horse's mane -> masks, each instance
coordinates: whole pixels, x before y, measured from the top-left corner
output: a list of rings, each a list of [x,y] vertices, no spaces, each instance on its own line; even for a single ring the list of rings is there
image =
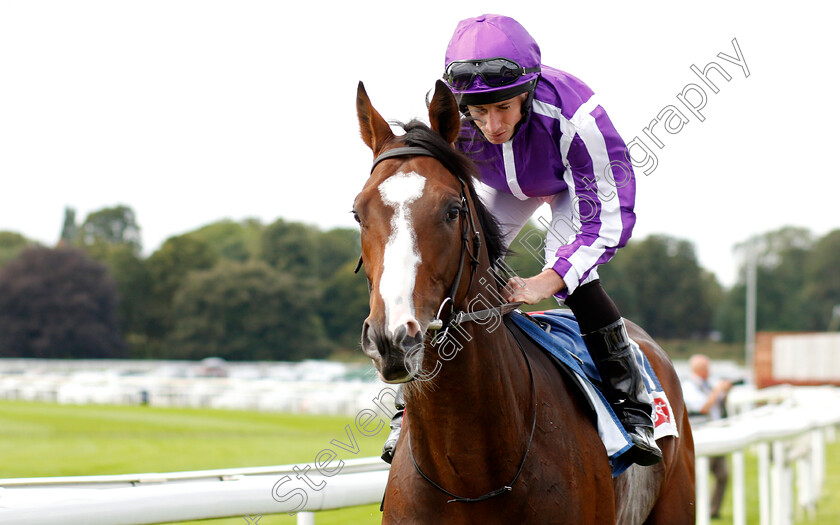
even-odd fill
[[[495,266],[497,261],[503,258],[506,252],[500,227],[498,223],[486,208],[478,197],[474,188],[473,179],[477,177],[477,168],[471,159],[453,147],[438,134],[421,121],[415,119],[406,124],[398,123],[407,133],[398,138],[408,146],[419,146],[432,153],[435,159],[439,161],[445,168],[464,183],[468,189],[473,203],[475,212],[483,232],[489,255],[491,265]]]

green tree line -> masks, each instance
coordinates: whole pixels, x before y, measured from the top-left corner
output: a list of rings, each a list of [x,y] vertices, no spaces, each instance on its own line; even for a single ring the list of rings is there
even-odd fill
[[[353,272],[361,249],[358,230],[340,228],[327,231],[280,219],[266,226],[255,220],[234,221],[223,220],[166,240],[158,249],[145,258],[142,254],[140,230],[133,210],[123,205],[92,212],[81,224],[76,224],[75,212],[68,208],[57,248],[40,247],[16,233],[0,232],[0,357],[111,357],[197,359],[214,356],[232,360],[294,360],[325,357],[340,351],[355,351],[362,323],[367,314],[367,288],[364,277]],[[85,339],[85,344],[74,344],[67,336],[74,328],[81,333],[98,330],[111,336]],[[101,310],[80,307],[81,300],[102,306]]]
[[[147,257],[142,254],[141,230],[133,210],[125,205],[95,211],[78,224],[73,209],[66,210],[60,241],[54,249],[40,246],[16,232],[0,232],[0,357],[112,357],[198,359],[215,356],[231,360],[293,360],[324,357],[343,352],[356,352],[361,325],[368,312],[368,293],[364,276],[353,272],[361,249],[358,230],[340,228],[324,231],[309,225],[279,219],[268,225],[256,220],[222,220],[169,239]],[[724,290],[713,274],[699,265],[692,242],[655,234],[643,239],[634,239],[600,270],[602,282],[625,316],[644,326],[656,338],[705,340],[714,334],[725,341],[744,340],[744,269],[737,285]],[[800,228],[786,228],[749,239],[735,251],[744,254],[749,246],[758,263],[758,330],[824,330],[837,327],[836,307],[840,302],[840,229],[819,238]],[[530,223],[514,242],[507,263],[508,271],[525,277],[538,273],[542,266],[541,253],[535,241],[545,235]],[[549,299],[533,309],[555,308],[558,304]]]
[[[734,286],[724,290],[712,272],[700,266],[694,246],[690,241],[663,235],[652,235],[642,239],[633,238],[609,263],[598,268],[602,283],[624,316],[640,324],[653,336],[660,339],[703,339],[711,337],[727,342],[743,342],[745,337],[746,311],[746,256],[751,246],[757,265],[757,331],[824,331],[840,329],[840,229],[818,238],[803,228],[787,227],[759,235],[736,246],[732,254],[741,261],[738,279]],[[518,275],[529,276],[541,271],[543,262],[541,247],[533,242],[545,235],[533,224],[528,224],[512,244],[515,254],[508,257],[508,264]],[[554,308],[557,304],[548,299],[532,309]]]

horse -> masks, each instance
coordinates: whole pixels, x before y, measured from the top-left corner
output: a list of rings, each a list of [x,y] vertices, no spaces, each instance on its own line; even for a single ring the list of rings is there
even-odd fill
[[[679,435],[659,439],[664,460],[650,467],[633,466],[615,478],[588,408],[563,372],[532,341],[518,337],[503,322],[512,306],[504,304],[493,268],[506,252],[499,228],[474,191],[475,165],[454,147],[462,125],[455,96],[440,80],[428,105],[429,126],[416,120],[404,125],[405,134],[396,135],[372,104],[361,81],[358,86],[356,105],[361,136],[375,158],[371,173],[354,201],[353,214],[360,227],[362,250],[358,266],[364,268],[370,290],[370,313],[362,325],[361,346],[385,383],[402,383],[407,407],[383,499],[383,523],[471,524],[475,523],[673,525],[695,523],[693,442],[679,381],[668,356],[645,331],[628,320],[627,329],[651,362],[674,409]]]

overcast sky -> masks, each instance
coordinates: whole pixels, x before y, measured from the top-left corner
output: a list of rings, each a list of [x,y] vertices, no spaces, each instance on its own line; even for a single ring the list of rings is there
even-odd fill
[[[838,143],[837,9],[827,2],[757,2],[645,3],[648,7],[632,7],[629,2],[397,2],[105,1],[1,1],[0,14],[0,230],[12,230],[49,245],[56,243],[66,206],[75,208],[80,221],[91,211],[124,203],[136,211],[146,254],[155,250],[167,238],[224,218],[239,220],[253,216],[268,224],[279,217],[327,227],[356,227],[348,211],[367,175],[371,154],[359,137],[354,105],[357,82],[363,80],[374,104],[386,119],[425,118],[424,96],[442,72],[445,48],[458,20],[485,12],[508,14],[521,22],[541,45],[543,63],[570,72],[591,86],[627,143],[637,138],[655,154],[658,165],[646,175],[638,168],[636,239],[659,232],[693,241],[702,264],[727,285],[736,280],[734,245],[750,236],[788,225],[806,227],[818,236],[840,227],[840,175],[833,155]],[[676,107],[687,119],[677,133],[668,133],[660,122],[651,132],[661,141],[661,148],[643,131],[659,115],[675,115],[667,106]],[[710,72],[717,94],[691,71],[692,64],[703,70],[710,61],[719,64],[732,79]],[[686,89],[688,104],[700,102],[695,84],[707,97],[699,118],[676,97]],[[736,57],[735,38],[746,68],[718,56]]]

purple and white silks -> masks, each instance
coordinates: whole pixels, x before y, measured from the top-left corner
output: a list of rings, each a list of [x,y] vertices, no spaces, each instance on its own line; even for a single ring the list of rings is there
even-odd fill
[[[580,285],[597,277],[597,267],[611,259],[617,249],[627,244],[634,226],[635,176],[626,152],[626,145],[589,87],[572,75],[542,65],[542,74],[536,89],[532,106],[527,118],[510,141],[499,145],[489,143],[471,123],[463,131],[471,138],[457,145],[477,163],[482,181],[478,189],[480,197],[501,224],[507,239],[510,243],[541,203],[548,202],[553,210],[551,224],[543,224],[548,230],[545,242],[545,268],[553,268],[564,280],[567,287],[556,296],[563,300]],[[521,252],[521,247],[512,247]]]

